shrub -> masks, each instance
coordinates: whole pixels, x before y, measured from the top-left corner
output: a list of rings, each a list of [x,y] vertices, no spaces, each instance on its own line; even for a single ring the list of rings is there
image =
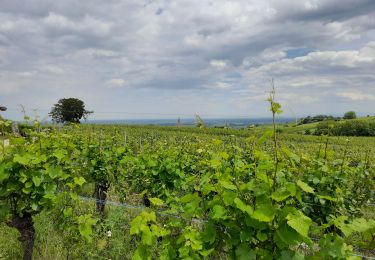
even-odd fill
[[[336,122],[328,121],[324,121],[318,124],[315,133],[316,135],[320,135],[325,134],[325,135],[346,136],[375,136],[375,122],[368,121],[362,120],[353,120],[355,121]]]
[[[333,130],[335,126],[335,122],[331,120],[327,120],[320,122],[317,126],[315,131],[315,135],[334,135],[333,132]]]
[[[353,119],[357,118],[356,113],[353,111],[349,111],[345,113],[343,118],[346,119]]]
[[[357,120],[353,121],[347,121],[343,123],[339,124],[338,123],[334,129],[334,133],[335,135],[348,136],[375,136],[375,122],[371,122],[362,120]]]

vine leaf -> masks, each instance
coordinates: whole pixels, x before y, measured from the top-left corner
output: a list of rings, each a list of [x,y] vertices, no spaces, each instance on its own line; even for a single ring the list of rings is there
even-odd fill
[[[158,206],[162,206],[164,205],[164,201],[158,198],[149,198],[150,201],[153,205]]]
[[[250,248],[248,244],[247,244],[244,243],[237,247],[236,251],[235,249],[236,259],[241,260],[255,260],[256,258],[256,253]]]
[[[220,205],[216,205],[213,207],[212,214],[212,218],[215,219],[225,219],[229,216],[226,215],[226,211],[224,207]]]
[[[314,193],[314,189],[304,182],[303,182],[299,180],[296,183],[302,190],[308,193]]]
[[[308,232],[310,227],[312,223],[312,220],[308,217],[306,216],[299,210],[292,213],[289,213],[286,218],[288,221],[287,220],[288,225],[298,232],[301,235],[305,237],[308,237]]]

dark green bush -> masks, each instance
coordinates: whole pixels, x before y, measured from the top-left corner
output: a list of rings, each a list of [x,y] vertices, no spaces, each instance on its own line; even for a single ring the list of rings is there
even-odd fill
[[[308,116],[306,117],[301,119],[299,123],[299,125],[307,124],[312,123],[319,122],[327,120],[332,120],[337,121],[341,119],[340,117],[336,117],[329,115],[319,115],[315,116],[312,116],[314,117]]]
[[[343,118],[346,119],[356,119],[357,117],[355,112],[353,111],[349,111],[345,113]]]
[[[317,126],[315,131],[315,135],[334,135],[333,132],[334,127],[335,129],[335,122],[331,120],[327,120],[320,122]]]
[[[324,121],[318,124],[314,135],[320,135],[325,134],[323,135],[346,136],[375,136],[375,121],[357,120],[350,120],[352,121],[338,122],[328,121]]]
[[[375,136],[375,122],[366,121],[362,120],[357,120],[353,121],[347,121],[343,123],[339,124],[336,125],[334,129],[334,135],[347,136]]]

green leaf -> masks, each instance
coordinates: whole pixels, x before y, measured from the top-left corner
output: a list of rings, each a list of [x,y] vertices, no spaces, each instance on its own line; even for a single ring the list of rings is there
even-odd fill
[[[255,251],[250,248],[249,244],[245,243],[242,243],[237,247],[235,251],[236,257],[236,259],[241,260],[256,260],[256,255]]]
[[[301,235],[305,237],[308,237],[308,232],[310,227],[312,223],[312,220],[308,217],[303,214],[300,210],[299,210],[292,213],[289,213],[286,218],[288,221],[287,220],[288,225],[298,232]]]
[[[285,188],[282,187],[282,188],[277,189],[274,193],[273,191],[271,198],[274,200],[278,202],[280,202],[286,199],[290,196],[291,196],[291,195],[290,191]]]
[[[36,187],[39,187],[42,181],[42,178],[37,176],[33,176],[32,179],[33,182]]]
[[[224,180],[220,180],[219,182],[222,186],[223,187],[230,190],[237,190],[237,188],[232,182]]]
[[[291,250],[285,250],[281,252],[281,256],[280,256],[279,260],[301,260],[305,259],[304,255],[297,252],[295,252]]]
[[[133,235],[138,234],[141,230],[142,225],[143,227],[143,219],[139,216],[138,216],[132,220],[130,226],[130,234]]]
[[[23,156],[19,155],[20,154],[15,154],[13,160],[13,162],[18,163],[22,165],[26,165],[30,164],[31,159],[27,154]]]
[[[354,230],[358,232],[365,232],[371,229],[375,229],[375,220],[373,219],[367,220],[363,218],[358,218],[351,221],[353,222],[349,224],[352,228]]]
[[[139,245],[132,258],[132,260],[150,260],[151,258],[151,256],[145,245]]]
[[[72,207],[67,207],[69,208],[65,208],[63,211],[64,218],[65,217],[67,218],[73,216],[73,211]]]
[[[5,204],[2,204],[0,200],[0,222],[6,219],[8,215],[11,211],[9,205]]]
[[[245,190],[249,191],[253,191],[257,186],[257,183],[256,185],[255,180],[252,180],[247,183],[243,184],[242,183],[240,190],[241,188],[241,191]]]
[[[149,199],[152,204],[156,206],[163,206],[165,204],[164,201],[158,198],[151,198]]]
[[[91,214],[84,214],[86,215],[81,215],[78,217],[79,231],[82,236],[89,242],[93,241],[92,240],[92,236],[93,232],[92,227],[96,224],[97,220],[93,218]]]
[[[145,211],[142,211],[137,217],[132,220],[130,227],[130,234],[132,235],[140,233],[142,230],[143,232],[144,227],[147,227],[148,229],[148,225],[146,225],[150,222],[156,222],[156,216],[155,212],[151,211],[150,213]]]
[[[224,203],[226,206],[231,205],[233,204],[235,197],[236,199],[237,194],[236,192],[225,190],[222,195],[222,196]]]
[[[10,174],[6,172],[5,168],[6,167],[1,165],[0,168],[0,183],[1,183],[5,180],[7,180],[9,178]]]
[[[334,201],[334,202],[338,201],[337,198],[334,198],[330,196],[326,195],[317,195],[318,198],[325,199],[330,201]]]
[[[57,158],[59,160],[63,159],[65,157],[67,152],[64,150],[59,149],[59,150],[54,151],[53,156]]]
[[[22,192],[26,194],[28,194],[33,190],[30,188],[22,188]]]
[[[284,223],[285,224],[280,225],[279,227],[274,234],[274,240],[277,245],[280,249],[287,248],[290,246],[296,245],[299,242],[298,239],[300,237],[298,233],[293,229]]]
[[[302,190],[308,193],[314,193],[314,189],[304,182],[303,182],[299,180],[296,183]]]
[[[201,251],[198,252],[204,257],[207,257],[216,249],[212,248],[207,250]]]
[[[249,229],[245,229],[241,230],[240,235],[240,239],[242,242],[249,241],[253,238],[253,234],[252,230],[248,228]]]
[[[83,177],[74,177],[73,180],[74,180],[74,184],[79,185],[77,186],[82,186],[86,181]]]
[[[252,216],[253,218],[262,222],[269,222],[273,220],[275,216],[276,212],[276,210],[269,199],[265,198],[257,198],[255,210]]]
[[[336,258],[345,258],[350,255],[350,253],[352,250],[352,248],[346,244],[345,245],[344,239],[340,237],[337,235],[330,234],[326,234],[320,239],[319,243],[320,247],[320,254],[323,256],[330,256]]]
[[[266,241],[267,239],[267,234],[265,233],[261,233],[263,232],[258,231],[256,237],[257,235],[258,240],[262,242]]]
[[[142,243],[143,243],[150,246],[153,245],[153,242],[154,238],[153,240],[154,237],[149,227],[147,226],[143,226],[142,231]]]
[[[258,145],[262,144],[270,138],[273,134],[273,132],[269,130],[267,131],[265,131],[263,135],[258,139]]]
[[[207,225],[206,223],[204,230],[202,234],[202,240],[211,244],[215,242],[216,236],[216,232],[215,227],[213,223],[208,223]]]
[[[270,186],[273,184],[273,180],[269,178],[267,174],[264,172],[258,172],[257,171],[256,176],[257,179],[262,181]],[[260,165],[259,164],[258,169],[262,167],[263,166],[267,167],[268,168],[267,166],[269,166],[269,168],[273,167],[273,165],[266,163],[262,165]]]
[[[62,169],[58,167],[51,167],[47,170],[49,177],[50,175],[50,178],[54,179],[62,175]]]
[[[184,195],[184,196],[180,198],[180,202],[185,203],[192,201],[198,198],[197,194],[193,193],[195,194],[190,193],[186,195]]]
[[[210,162],[211,167],[213,168],[217,168],[221,166],[221,161],[217,159],[212,159]]]
[[[250,216],[252,215],[254,211],[252,207],[251,206],[244,203],[241,199],[237,198],[236,199],[235,197],[234,202],[237,208],[241,210],[241,211],[246,213]]]
[[[291,196],[295,196],[296,194],[296,185],[293,183],[289,183],[287,184],[286,185],[286,189],[290,192]]]
[[[227,213],[224,207],[220,205],[215,205],[212,210],[211,217],[214,219],[225,219],[229,217],[225,214]]]
[[[32,202],[31,207],[35,212],[38,208],[38,204],[34,203],[33,204]]]

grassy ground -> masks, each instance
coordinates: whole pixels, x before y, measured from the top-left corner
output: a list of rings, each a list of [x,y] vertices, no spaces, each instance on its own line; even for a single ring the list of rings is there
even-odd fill
[[[34,217],[36,232],[36,236],[34,250],[34,260],[71,259],[130,259],[135,249],[135,241],[133,241],[129,234],[130,222],[139,212],[139,210],[133,209],[128,209],[107,205],[106,210],[107,218],[100,223],[94,233],[95,233],[93,241],[89,243],[78,236],[77,240],[71,242],[71,236],[66,232],[56,229],[53,216],[44,212]],[[0,259],[22,259],[22,250],[21,245],[17,238],[19,232],[3,223],[0,226]],[[87,212],[92,212],[94,208],[94,203],[83,201],[76,207]],[[108,231],[111,231],[111,237],[108,237]]]

